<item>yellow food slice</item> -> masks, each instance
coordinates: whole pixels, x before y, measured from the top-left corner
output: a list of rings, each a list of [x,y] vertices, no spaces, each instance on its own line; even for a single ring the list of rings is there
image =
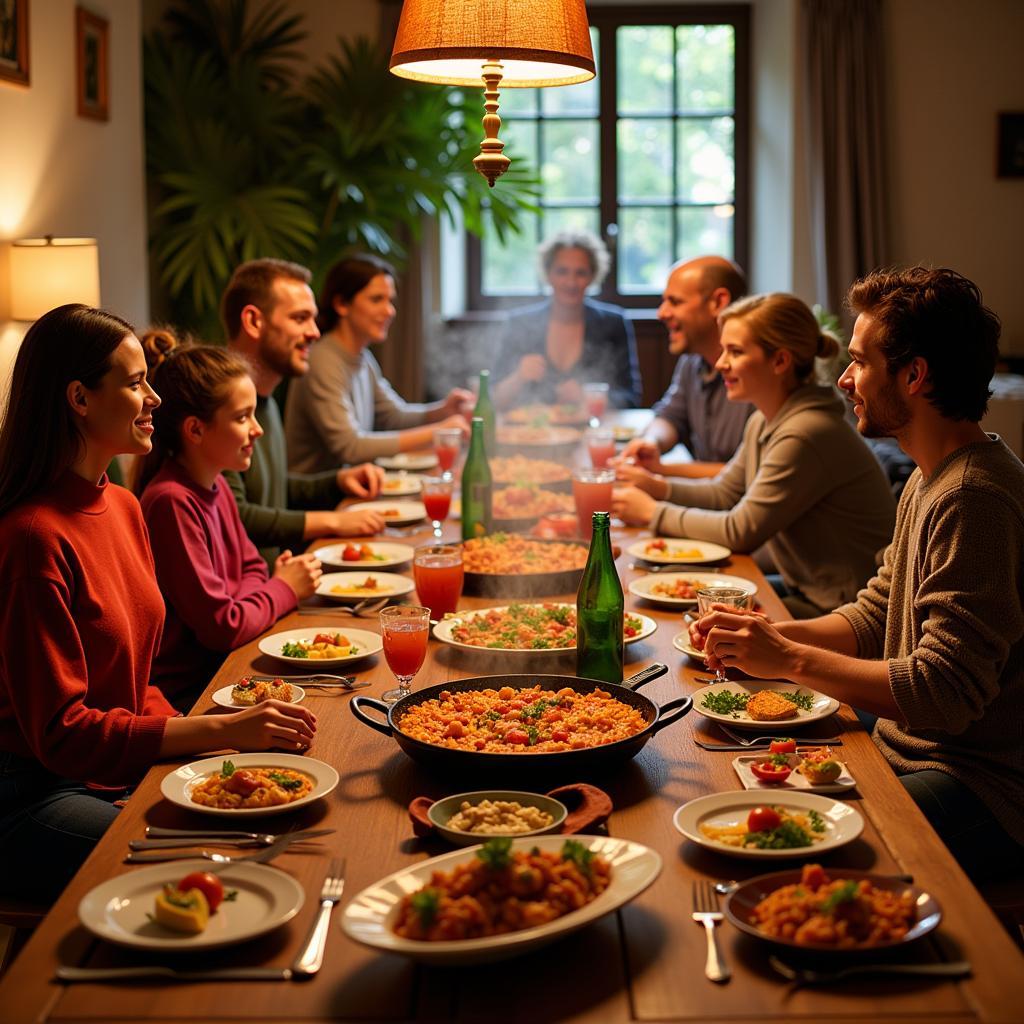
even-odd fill
[[[200,934],[207,926],[210,913],[208,901],[201,890],[194,888],[183,893],[168,884],[156,897],[154,918],[158,923],[170,929],[189,934]]]

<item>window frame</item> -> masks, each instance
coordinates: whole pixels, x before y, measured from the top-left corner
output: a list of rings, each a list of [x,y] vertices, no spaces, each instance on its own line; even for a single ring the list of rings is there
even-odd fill
[[[729,24],[735,31],[734,160],[734,260],[743,268],[749,267],[750,183],[750,6],[746,4],[703,4],[632,7],[618,6],[587,7],[590,25],[598,29],[599,99],[598,123],[599,153],[599,220],[602,236],[615,257],[614,240],[609,237],[609,225],[618,223],[617,103],[617,62],[616,29],[623,26],[662,25]],[[482,246],[479,237],[466,233],[466,311],[473,312],[511,308],[538,301],[544,294],[540,291],[532,295],[488,296],[482,294]],[[650,309],[660,301],[660,290],[648,293],[618,293],[614,272],[609,274],[595,298],[630,309]],[[681,115],[673,108],[673,123]],[[673,217],[680,205],[672,202]],[[494,187],[501,188],[500,178]]]

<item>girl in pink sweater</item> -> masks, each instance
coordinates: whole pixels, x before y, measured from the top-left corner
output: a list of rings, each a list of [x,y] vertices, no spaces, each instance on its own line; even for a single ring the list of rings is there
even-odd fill
[[[182,711],[187,709],[206,686],[225,654],[249,641],[296,607],[298,599],[312,594],[321,574],[320,562],[313,555],[280,554],[272,577],[241,523],[234,497],[221,472],[248,470],[255,441],[263,432],[255,417],[256,390],[243,361],[223,348],[180,344],[170,332],[155,329],[142,337],[151,378],[163,401],[154,415],[154,444],[140,475],[141,504],[153,548],[157,578],[166,606],[166,624],[154,667],[154,682]]]

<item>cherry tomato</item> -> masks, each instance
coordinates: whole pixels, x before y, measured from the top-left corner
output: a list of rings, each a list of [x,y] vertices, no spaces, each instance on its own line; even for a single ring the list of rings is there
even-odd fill
[[[363,556],[360,548],[349,543],[344,549],[342,555],[342,560],[347,561],[357,561],[361,560]]]
[[[321,633],[317,633],[314,638],[314,643],[325,643],[333,645],[338,645],[338,638],[339,634]]]
[[[759,779],[770,784],[778,784],[784,781],[791,774],[792,768],[787,765],[777,765],[769,761],[759,763],[755,762],[750,764],[751,772]]]
[[[241,769],[236,771],[224,782],[224,788],[228,791],[245,797],[251,795],[259,786],[259,780],[250,772]]]
[[[752,832],[768,832],[782,824],[782,819],[775,807],[755,807],[747,817],[747,827]]]
[[[769,753],[779,753],[784,754],[795,753],[797,748],[795,739],[791,738],[776,738],[771,740],[769,747]]]
[[[216,875],[208,872],[193,872],[184,877],[178,884],[177,888],[183,892],[193,889],[199,889],[205,896],[211,912],[215,912],[217,908],[224,899],[224,887]]]
[[[569,738],[568,732],[561,729],[553,730],[551,737],[553,741],[560,742],[567,742]]]

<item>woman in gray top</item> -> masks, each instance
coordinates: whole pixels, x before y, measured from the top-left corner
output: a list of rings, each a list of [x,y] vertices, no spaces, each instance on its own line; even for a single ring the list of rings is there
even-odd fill
[[[357,463],[431,445],[435,427],[456,427],[468,434],[468,423],[458,410],[474,398],[467,390],[453,389],[443,401],[432,404],[409,404],[399,397],[383,375],[368,346],[385,341],[395,314],[396,293],[393,267],[377,257],[366,254],[341,260],[328,271],[319,305],[319,324],[323,338],[311,348],[309,373],[292,381],[285,413],[285,426],[290,470],[312,474],[347,463]]]
[[[722,354],[715,367],[722,375],[730,400],[752,402],[757,410],[748,420],[739,450],[717,477],[707,481],[666,480],[652,475],[635,486],[617,490],[612,510],[627,523],[648,524],[655,533],[711,541],[748,553],[765,543],[789,592],[784,602],[795,617],[814,616],[852,599],[875,570],[877,552],[891,541],[896,504],[886,478],[871,451],[844,418],[844,407],[832,388],[813,383],[815,357],[832,357],[838,350],[835,338],[822,333],[810,309],[794,296],[778,293],[741,299],[722,312]]]

